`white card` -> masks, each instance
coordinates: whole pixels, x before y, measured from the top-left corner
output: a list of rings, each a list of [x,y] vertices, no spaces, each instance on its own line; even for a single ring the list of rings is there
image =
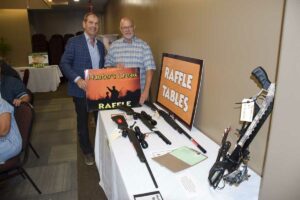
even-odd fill
[[[163,200],[163,199],[159,191],[154,191],[156,192],[151,192],[147,193],[134,195],[134,200]]]
[[[120,129],[116,128],[112,131],[112,132],[110,136],[110,142],[111,142],[117,139],[122,136],[122,131]]]
[[[185,192],[185,193],[188,198],[186,199],[191,199],[191,198],[196,196],[202,192],[201,190],[200,183],[190,172],[186,171],[182,172],[184,173],[179,173],[176,177],[181,186],[181,187]]]
[[[241,110],[241,114],[240,121],[252,122],[253,118],[254,110],[254,101],[251,99],[243,99],[242,104]]]

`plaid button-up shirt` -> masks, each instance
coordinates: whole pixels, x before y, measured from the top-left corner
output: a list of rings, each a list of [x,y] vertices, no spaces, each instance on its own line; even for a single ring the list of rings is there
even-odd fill
[[[128,68],[139,67],[140,69],[140,77],[141,91],[145,90],[144,89],[146,77],[146,71],[151,69],[155,70],[156,68],[151,50],[148,44],[135,36],[132,40],[132,43],[128,43],[124,41],[124,38],[122,38],[113,42],[109,49],[107,56],[106,54],[105,62],[105,66],[107,67],[111,66],[115,66],[118,64],[124,64],[126,68],[127,66]]]

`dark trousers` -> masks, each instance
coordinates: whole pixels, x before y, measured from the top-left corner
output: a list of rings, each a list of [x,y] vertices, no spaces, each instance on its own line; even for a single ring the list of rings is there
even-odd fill
[[[88,125],[89,113],[87,110],[86,98],[81,98],[73,97],[73,101],[74,103],[77,116],[77,129],[78,137],[81,149],[85,155],[88,154],[93,154],[94,151],[89,138],[89,129]],[[95,123],[97,122],[97,117],[98,113],[97,111],[93,112]]]

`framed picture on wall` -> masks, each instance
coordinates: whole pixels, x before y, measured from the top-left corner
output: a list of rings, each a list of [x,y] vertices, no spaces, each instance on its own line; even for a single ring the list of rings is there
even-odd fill
[[[203,60],[165,53],[163,53],[162,57],[161,72],[157,97],[157,103],[161,106],[190,129],[192,128],[195,112],[195,108],[197,104],[198,96],[199,91],[200,93],[200,86],[203,68]]]

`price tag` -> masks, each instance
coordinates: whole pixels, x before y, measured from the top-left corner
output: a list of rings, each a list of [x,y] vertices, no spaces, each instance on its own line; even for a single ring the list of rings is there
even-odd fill
[[[122,136],[122,131],[120,129],[116,128],[112,131],[112,134],[110,136],[110,140],[111,142],[117,139]]]
[[[252,122],[253,118],[254,110],[254,101],[251,99],[243,99],[242,104],[241,110],[241,114],[240,121]]]
[[[160,116],[158,111],[155,111],[154,115],[153,116],[154,119],[158,120]]]

